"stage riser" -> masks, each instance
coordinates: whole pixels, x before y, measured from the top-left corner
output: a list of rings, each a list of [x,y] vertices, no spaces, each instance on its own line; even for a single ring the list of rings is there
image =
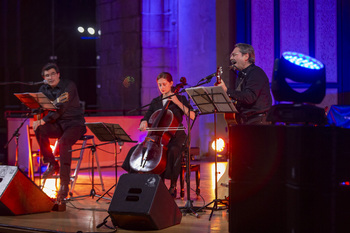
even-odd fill
[[[235,126],[230,128],[230,142],[232,150],[230,156],[230,218],[230,232],[290,232],[297,233],[322,232],[327,233],[350,232],[350,225],[345,223],[350,213],[350,187],[339,185],[345,181],[350,181],[350,129],[326,127],[296,126],[271,126]]]

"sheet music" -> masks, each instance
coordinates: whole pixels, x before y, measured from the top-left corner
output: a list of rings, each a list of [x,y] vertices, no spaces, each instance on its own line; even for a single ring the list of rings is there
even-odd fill
[[[202,114],[209,113],[213,113],[217,108],[217,112],[221,113],[238,112],[231,100],[221,86],[212,86],[208,87],[201,87],[187,88],[186,91],[191,98],[194,103],[195,103]]]
[[[41,108],[45,110],[55,110],[58,108],[54,105],[53,105],[52,101],[45,96],[42,92],[31,93],[27,92],[28,93],[15,93],[14,95],[24,104],[29,108],[32,109],[36,109]]]

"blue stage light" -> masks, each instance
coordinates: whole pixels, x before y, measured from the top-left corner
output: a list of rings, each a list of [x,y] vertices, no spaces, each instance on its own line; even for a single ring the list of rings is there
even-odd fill
[[[283,52],[281,58],[275,59],[271,89],[276,101],[286,103],[280,103],[271,107],[267,117],[267,120],[274,123],[279,122],[290,123],[315,124],[320,125],[325,124],[326,121],[324,109],[315,106],[315,104],[321,103],[325,95],[326,86],[325,65],[316,59],[300,53],[294,52]]]
[[[320,104],[325,95],[325,88],[326,84],[325,73],[325,65],[316,59],[300,53],[287,51],[289,52],[283,52],[281,57],[275,60],[273,76],[271,88],[276,101],[281,101],[299,103],[307,103]],[[297,84],[300,89],[299,90],[295,88]]]
[[[282,55],[286,60],[292,63],[305,68],[312,69],[316,69],[318,70],[323,68],[324,66],[321,62],[314,58],[312,58],[309,56],[305,55],[301,53],[293,52],[284,52]]]

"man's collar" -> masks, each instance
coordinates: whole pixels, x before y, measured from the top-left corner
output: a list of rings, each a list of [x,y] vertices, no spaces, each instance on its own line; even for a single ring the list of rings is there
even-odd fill
[[[251,63],[251,64],[247,66],[247,67],[242,70],[242,72],[247,73],[248,69],[254,66],[254,63]]]

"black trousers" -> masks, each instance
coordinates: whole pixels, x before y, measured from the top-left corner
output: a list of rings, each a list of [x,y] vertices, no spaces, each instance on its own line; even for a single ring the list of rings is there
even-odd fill
[[[73,145],[86,133],[86,129],[85,125],[68,126],[63,129],[59,124],[55,123],[47,123],[40,126],[36,129],[35,133],[43,158],[44,163],[51,163],[55,161],[55,158],[50,147],[50,143],[49,138],[58,138],[59,140],[58,146],[60,157],[60,184],[69,184],[70,180],[70,176],[72,153],[68,151],[70,151]]]

